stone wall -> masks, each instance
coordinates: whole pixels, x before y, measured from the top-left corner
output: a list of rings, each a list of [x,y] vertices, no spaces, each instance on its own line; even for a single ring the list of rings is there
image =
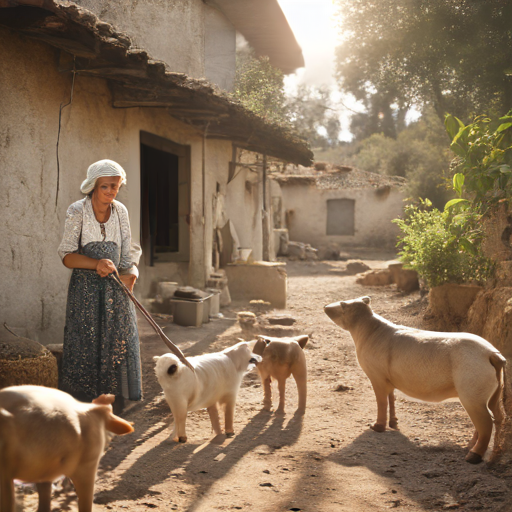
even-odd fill
[[[387,196],[380,196],[374,188],[346,189],[318,189],[313,183],[308,185],[298,184],[288,184],[282,187],[282,192],[284,207],[287,213],[287,226],[290,240],[308,243],[317,248],[327,247],[334,244],[340,247],[359,246],[376,246],[394,248],[400,230],[391,221],[402,214],[405,194],[397,189],[391,189]],[[354,235],[327,235],[327,202],[331,199],[355,199],[354,216]]]
[[[202,0],[147,0],[140,2],[129,0],[75,0],[76,4],[80,5],[96,14],[100,19],[115,26],[118,30],[126,32],[132,39],[135,45],[147,51],[154,59],[163,60],[169,65],[172,71],[185,73],[194,78],[201,78],[205,76],[204,55],[204,12],[212,8],[205,5]]]

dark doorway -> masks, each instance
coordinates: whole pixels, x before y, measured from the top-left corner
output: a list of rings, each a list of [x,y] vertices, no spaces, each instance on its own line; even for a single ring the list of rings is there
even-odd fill
[[[141,150],[143,174],[142,195],[148,199],[149,229],[152,250],[155,254],[155,258],[159,258],[156,253],[179,252],[178,195],[178,156],[164,152],[142,144]]]
[[[187,147],[178,145],[156,136],[141,132],[141,238],[146,256],[149,256],[149,265],[154,265],[155,261],[183,261],[188,259],[188,178],[188,154]]]

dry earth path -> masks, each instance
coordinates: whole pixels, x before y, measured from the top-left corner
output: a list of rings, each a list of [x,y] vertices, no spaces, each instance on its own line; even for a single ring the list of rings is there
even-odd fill
[[[298,330],[311,336],[306,351],[309,371],[307,412],[304,418],[294,415],[297,397],[294,382],[290,379],[287,390],[287,415],[279,416],[261,411],[262,391],[255,371],[246,375],[239,397],[235,419],[236,437],[213,437],[207,411],[190,413],[187,423],[188,443],[179,445],[169,440],[171,415],[153,373],[153,356],[167,351],[158,337],[140,320],[142,344],[145,401],[129,409],[123,416],[135,424],[135,434],[115,439],[101,463],[96,490],[96,510],[124,511],[173,510],[193,512],[234,511],[282,512],[287,511],[322,512],[369,512],[396,509],[409,511],[478,510],[512,512],[511,468],[506,466],[470,465],[464,461],[465,447],[473,432],[470,421],[458,402],[426,404],[399,395],[397,406],[400,430],[375,433],[368,428],[376,416],[376,403],[369,381],[357,364],[352,338],[323,315],[322,306],[333,301],[371,295],[373,310],[394,322],[421,328],[424,304],[419,294],[403,295],[392,286],[365,288],[355,283],[355,277],[338,275],[335,271],[344,267],[343,262],[288,263],[289,313],[297,319]],[[178,327],[159,318],[167,333],[189,355],[222,349],[236,342],[241,333],[235,320],[237,311],[248,305],[238,304],[224,312],[226,319],[214,321],[200,329]],[[59,491],[53,505],[76,511],[75,494],[65,489]],[[35,510],[33,496],[25,496],[26,510]],[[372,268],[383,267],[384,261],[367,261]]]

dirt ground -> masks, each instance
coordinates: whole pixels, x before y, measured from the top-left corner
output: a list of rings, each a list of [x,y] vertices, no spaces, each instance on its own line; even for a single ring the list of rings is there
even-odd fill
[[[426,404],[398,394],[397,408],[400,430],[377,433],[368,428],[376,420],[376,402],[369,381],[357,364],[353,343],[349,334],[333,324],[323,312],[323,306],[334,301],[371,295],[374,310],[391,321],[421,328],[425,302],[418,293],[403,296],[394,286],[365,288],[355,283],[355,277],[339,275],[345,262],[289,262],[288,267],[288,312],[297,319],[296,330],[311,336],[306,349],[308,368],[308,402],[305,417],[295,416],[297,397],[294,381],[288,380],[285,417],[261,411],[262,389],[255,369],[246,375],[239,394],[235,419],[235,438],[213,437],[207,411],[189,413],[187,424],[188,443],[177,444],[169,440],[171,414],[154,374],[152,357],[167,352],[166,347],[143,319],[139,320],[142,343],[145,400],[125,412],[123,416],[134,423],[135,433],[114,440],[102,460],[98,474],[95,502],[96,511],[146,511],[151,509],[205,512],[218,510],[332,512],[355,512],[378,511],[396,508],[411,511],[461,510],[512,511],[512,467],[485,463],[473,467],[464,461],[466,446],[472,435],[472,424],[458,402]],[[246,308],[248,304],[234,304],[223,311],[225,318],[214,320],[200,329],[179,327],[157,316],[167,335],[189,355],[220,350],[236,342],[241,333],[235,313]],[[76,499],[72,490],[56,487],[53,506],[63,510],[77,510]],[[35,495],[24,495],[25,510],[36,510]],[[363,259],[373,268],[385,267],[386,254],[378,260]]]

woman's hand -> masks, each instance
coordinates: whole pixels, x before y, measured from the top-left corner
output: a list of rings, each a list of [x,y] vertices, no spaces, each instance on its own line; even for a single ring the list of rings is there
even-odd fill
[[[116,268],[114,264],[111,260],[107,259],[103,259],[99,260],[96,266],[96,271],[100,277],[107,277],[108,275],[116,272]]]
[[[136,281],[136,276],[132,274],[121,274],[119,276],[124,285],[127,286],[131,293],[132,291],[133,293],[133,288]]]

